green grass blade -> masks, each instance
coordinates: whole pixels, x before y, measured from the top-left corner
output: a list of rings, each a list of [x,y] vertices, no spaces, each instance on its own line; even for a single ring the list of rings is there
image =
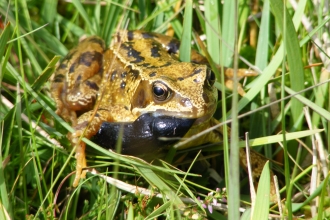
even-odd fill
[[[205,24],[207,43],[208,45],[212,45],[213,46],[208,46],[207,49],[212,59],[215,63],[220,64],[220,42],[219,38],[220,28],[220,24],[219,17],[217,16],[219,13],[219,8],[218,1],[206,0],[204,4],[205,8],[205,20],[206,18]]]
[[[55,56],[50,62],[37,79],[33,84],[32,87],[33,90],[39,90],[47,81],[54,72],[56,63],[58,62],[60,58],[59,56]]]
[[[269,48],[269,44],[270,18],[270,9],[269,0],[264,0],[263,8],[262,12],[260,28],[259,32],[258,39],[256,54],[256,58],[255,65],[261,70],[265,69],[266,65],[267,67]]]
[[[297,99],[303,104],[311,108],[312,109],[321,116],[325,118],[325,119],[329,121],[330,119],[330,112],[316,104],[312,101],[299,94],[294,96]],[[295,94],[296,92],[291,89],[287,87],[285,87],[285,91],[291,95]]]
[[[183,30],[181,42],[180,47],[180,52],[179,57],[180,55],[180,60],[184,62],[190,62],[191,52],[191,47],[192,27],[192,4],[193,4],[192,0],[187,0],[185,4],[185,8],[183,26]]]
[[[49,23],[53,24],[54,21],[57,13],[57,8],[58,0],[45,0],[42,5],[41,10],[41,14],[44,20],[45,21]]]
[[[221,63],[221,65],[226,66],[231,66],[233,60],[234,48],[234,29],[237,24],[235,24],[235,20],[234,16],[235,14],[234,10],[235,6],[235,1],[225,1],[223,6],[222,27],[222,45],[223,43],[222,50],[222,55],[221,53],[223,63]]]
[[[269,212],[270,198],[270,180],[270,176],[269,161],[267,161],[263,168],[261,176],[258,185],[255,207],[254,208],[253,215],[251,219],[268,219]]]
[[[283,135],[281,134],[277,135],[275,135],[259,138],[257,138],[249,140],[249,146],[253,147],[263,145],[275,143],[284,141],[283,140]],[[323,130],[321,129],[317,129],[313,130],[309,130],[296,132],[286,134],[286,141],[293,140],[305,137],[312,135],[316,133],[323,132]],[[240,147],[244,147],[245,145],[245,141],[240,141]]]
[[[72,0],[72,2],[75,6],[76,9],[82,17],[86,23],[86,25],[92,35],[96,35],[97,33],[98,32],[94,29],[90,19],[89,19],[88,15],[86,11],[82,5],[82,3],[78,0]]]
[[[271,6],[277,21],[277,25],[279,25],[281,32],[286,35],[284,39],[286,40],[286,48],[288,63],[290,72],[290,76],[291,88],[295,91],[299,91],[304,89],[304,71],[302,62],[301,58],[300,49],[298,38],[295,28],[288,12],[283,7],[283,2],[278,1],[274,0],[270,0]],[[299,118],[303,107],[302,103],[295,99],[292,100],[291,108],[293,120],[295,123]],[[283,20],[284,16],[283,12],[286,13],[286,20]],[[286,32],[284,33],[284,24]],[[300,19],[301,19],[302,14],[300,14]],[[299,17],[296,16],[297,20]],[[299,126],[297,129],[301,128]]]
[[[174,205],[179,208],[184,206],[181,200],[180,199],[170,187],[163,181],[150,169],[145,167],[137,166],[136,165],[136,169],[139,170],[140,174],[152,185],[156,186],[162,193],[166,193],[165,194],[164,196],[168,198],[172,203]]]

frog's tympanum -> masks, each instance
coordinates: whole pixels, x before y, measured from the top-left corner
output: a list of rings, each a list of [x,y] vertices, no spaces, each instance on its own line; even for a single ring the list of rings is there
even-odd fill
[[[208,66],[207,60],[196,52],[192,52],[191,62],[181,62],[178,58],[179,41],[164,35],[139,31],[127,31],[116,35],[111,46],[108,49],[99,37],[90,37],[84,40],[65,57],[58,68],[51,85],[51,93],[56,102],[57,108],[56,113],[72,124],[76,131],[68,135],[72,144],[76,146],[76,153],[77,165],[74,186],[78,185],[80,177],[86,176],[82,169],[86,167],[85,150],[85,143],[79,140],[81,135],[89,139],[95,136],[98,143],[104,147],[113,148],[121,126],[127,131],[123,138],[123,153],[136,155],[155,151],[174,142],[159,141],[159,137],[168,137],[172,138],[189,137],[217,123],[212,117],[216,109],[217,91],[213,86],[215,79],[214,74]],[[222,138],[218,130],[204,136],[190,145],[196,146],[208,142],[219,142]],[[228,68],[225,72],[229,86],[233,70]],[[241,70],[237,73],[242,76],[255,74],[251,71]],[[241,86],[238,92],[243,93]]]

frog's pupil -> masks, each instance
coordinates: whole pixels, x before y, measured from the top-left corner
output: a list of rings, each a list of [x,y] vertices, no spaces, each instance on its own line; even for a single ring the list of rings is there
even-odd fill
[[[154,96],[157,101],[163,101],[167,99],[169,97],[171,92],[170,91],[167,86],[162,83],[159,82],[155,82],[153,86],[153,92]]]
[[[158,87],[154,87],[154,91],[153,89],[155,95],[159,97],[159,96],[163,96],[165,94],[165,90],[162,88]]]

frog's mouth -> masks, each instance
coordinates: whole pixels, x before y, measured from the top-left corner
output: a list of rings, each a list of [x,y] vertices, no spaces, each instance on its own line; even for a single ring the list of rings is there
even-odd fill
[[[159,115],[157,116],[151,113],[147,113],[142,115],[133,122],[103,122],[97,134],[93,137],[93,141],[103,147],[109,149],[114,149],[118,140],[120,128],[123,130],[121,153],[137,156],[146,155],[154,153],[172,145],[177,142],[187,133],[197,119],[185,118],[179,118],[172,116]]]

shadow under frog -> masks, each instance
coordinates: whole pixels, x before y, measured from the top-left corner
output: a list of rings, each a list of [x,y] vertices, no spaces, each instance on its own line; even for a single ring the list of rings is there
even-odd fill
[[[97,134],[91,139],[97,144],[104,148],[114,150],[119,137],[120,129],[123,129],[121,151],[122,154],[137,156],[147,159],[150,154],[158,153],[164,149],[166,149],[180,140],[188,131],[192,126],[196,119],[178,118],[172,116],[158,115],[156,116],[150,113],[146,113],[137,118],[134,122],[130,123],[122,122],[103,122]]]

